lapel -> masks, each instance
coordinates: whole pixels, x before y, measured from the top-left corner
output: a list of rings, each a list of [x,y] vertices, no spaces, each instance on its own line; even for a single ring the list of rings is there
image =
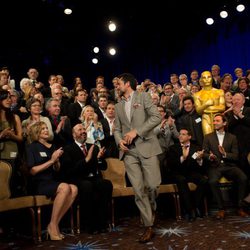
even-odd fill
[[[73,152],[79,156],[79,158],[83,156],[81,155],[85,155],[84,154],[81,148],[74,142],[74,145]],[[76,155],[76,160],[78,158]]]
[[[214,142],[216,146],[216,148],[219,144],[218,136],[217,135],[215,131],[213,135],[214,138]],[[224,144],[224,141],[223,142]]]
[[[228,135],[225,131],[224,141],[223,139],[223,145],[222,145],[225,150],[226,146],[226,145],[228,141]]]

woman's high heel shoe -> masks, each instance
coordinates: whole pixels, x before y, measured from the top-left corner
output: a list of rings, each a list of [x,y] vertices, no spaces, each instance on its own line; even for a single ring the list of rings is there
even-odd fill
[[[58,235],[52,235],[50,231],[49,232],[49,228],[47,228],[47,241],[50,237],[50,240],[57,241],[64,239]]]
[[[60,237],[63,239],[66,237],[62,234],[60,234]]]

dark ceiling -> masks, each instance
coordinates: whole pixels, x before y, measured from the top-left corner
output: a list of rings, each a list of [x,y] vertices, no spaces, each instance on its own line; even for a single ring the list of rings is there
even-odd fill
[[[184,1],[178,0],[167,1],[157,0],[138,3],[134,1],[117,1],[113,3],[109,1],[100,1],[68,0],[49,0],[15,1],[9,0],[1,2],[1,43],[3,47],[0,53],[0,63],[12,67],[17,71],[25,72],[30,67],[39,67],[47,75],[55,72],[59,73],[63,72],[76,74],[82,71],[83,74],[90,74],[94,71],[96,75],[112,70],[129,70],[130,64],[141,63],[148,60],[154,61],[164,54],[170,60],[181,50],[186,41],[201,30],[206,28],[205,19],[210,14],[217,15],[225,3],[229,8],[233,7],[232,1],[206,0],[199,1],[195,0]],[[92,48],[96,45],[100,46],[101,51],[99,57],[100,64],[94,69],[90,62],[93,55]],[[107,30],[107,22],[112,19],[117,22],[118,28],[116,32],[112,33]],[[107,48],[111,45],[115,46],[118,51],[116,58],[107,55]],[[73,10],[72,16],[66,16],[63,12],[63,8],[70,6]]]

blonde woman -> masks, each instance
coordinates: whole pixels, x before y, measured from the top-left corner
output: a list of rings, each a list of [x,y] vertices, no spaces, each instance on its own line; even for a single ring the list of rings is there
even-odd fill
[[[96,144],[100,149],[101,145],[101,140],[102,142],[104,138],[104,134],[102,124],[98,121],[98,117],[96,113],[94,112],[94,108],[90,105],[88,105],[84,107],[81,114],[80,119],[86,130],[87,134],[87,140],[86,142],[90,144]]]
[[[53,144],[49,143],[49,133],[48,128],[45,122],[37,122],[31,126],[29,132],[29,137],[31,140],[31,144],[27,145],[26,148],[27,165],[30,170],[31,178],[31,187],[34,195],[35,194],[45,195],[54,199],[53,207],[50,221],[47,228],[47,233],[51,240],[62,240],[64,236],[60,233],[59,224],[62,218],[71,206],[75,199],[78,192],[78,190],[76,186],[72,184],[68,184],[63,182],[57,181],[56,177],[56,171],[60,170],[60,165],[59,158],[62,156],[63,152],[62,148],[56,149]]]

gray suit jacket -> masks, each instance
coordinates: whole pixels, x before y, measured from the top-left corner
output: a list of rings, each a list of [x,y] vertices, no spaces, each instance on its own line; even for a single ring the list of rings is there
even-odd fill
[[[154,135],[153,130],[161,121],[161,117],[157,109],[156,105],[153,104],[151,97],[149,93],[135,91],[133,95],[131,106],[131,121],[128,120],[125,110],[125,102],[121,101],[115,105],[115,111],[116,115],[115,120],[115,127],[114,136],[117,144],[119,144],[120,140],[124,138],[124,135],[133,129],[137,129],[138,137],[135,138],[134,142],[137,149],[143,157],[148,158],[159,154],[162,152],[157,137]],[[124,151],[120,151],[119,159],[122,159],[124,155]]]

